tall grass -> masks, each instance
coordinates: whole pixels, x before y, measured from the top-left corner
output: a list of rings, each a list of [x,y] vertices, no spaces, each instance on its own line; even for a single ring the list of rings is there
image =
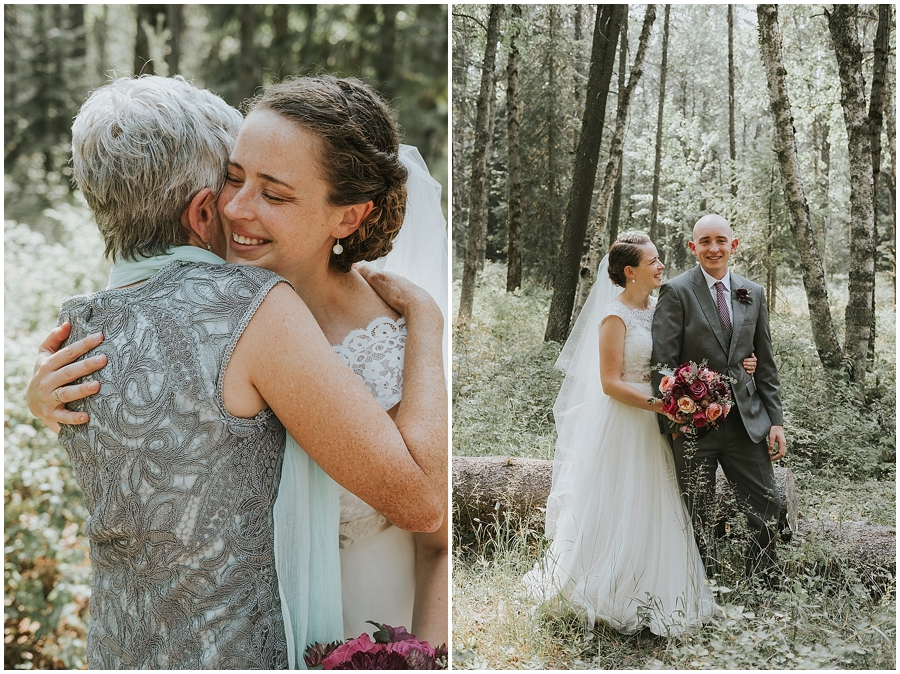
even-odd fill
[[[664,639],[645,632],[626,637],[603,625],[589,626],[563,605],[539,605],[526,594],[520,579],[546,551],[540,533],[508,522],[482,525],[474,545],[454,550],[453,583],[453,629],[454,667],[466,669],[674,668],[685,669],[775,668],[780,669],[850,668],[895,669],[895,587],[871,576],[866,566],[812,538],[779,545],[779,558],[785,582],[777,593],[743,576],[743,540],[735,534],[720,542],[720,595],[724,616],[701,630],[679,638]],[[795,474],[802,520],[853,521],[892,526],[895,522],[895,314],[888,280],[879,277],[877,289],[878,323],[876,360],[866,388],[866,406],[857,409],[847,381],[825,374],[817,360],[802,288],[787,286],[780,291],[772,315],[773,340],[781,377],[789,450],[785,463]],[[552,368],[561,345],[542,343],[550,292],[533,286],[511,295],[504,292],[505,267],[487,263],[476,297],[473,321],[454,338],[454,454],[472,456],[498,454],[551,459],[556,435],[550,411],[563,376]],[[847,289],[836,286],[830,289],[834,316],[841,317]]]

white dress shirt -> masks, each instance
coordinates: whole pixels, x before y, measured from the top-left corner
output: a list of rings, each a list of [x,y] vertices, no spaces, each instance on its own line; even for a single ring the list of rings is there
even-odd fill
[[[718,306],[717,299],[717,290],[714,284],[720,281],[724,284],[724,291],[726,298],[726,304],[732,326],[734,325],[730,276],[729,270],[722,279],[716,279],[709,274],[701,267],[704,276],[710,291],[714,306]]]

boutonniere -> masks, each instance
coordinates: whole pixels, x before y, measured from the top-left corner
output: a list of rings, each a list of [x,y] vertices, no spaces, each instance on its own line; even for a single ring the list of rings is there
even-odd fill
[[[749,289],[745,288],[739,288],[735,290],[736,299],[743,304],[752,304],[752,297]]]

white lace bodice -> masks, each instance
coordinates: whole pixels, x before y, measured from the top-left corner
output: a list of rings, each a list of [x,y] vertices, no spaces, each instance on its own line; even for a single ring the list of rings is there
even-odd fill
[[[402,399],[404,354],[407,332],[405,318],[394,319],[387,317],[379,317],[370,322],[366,328],[354,330],[346,336],[341,344],[331,347],[360,378],[383,408],[390,411]],[[341,536],[357,539],[366,537],[383,529],[387,521],[369,505],[346,489],[340,488]]]
[[[646,383],[650,381],[650,373],[652,345],[652,336],[651,332],[654,313],[656,306],[656,299],[651,296],[649,309],[630,309],[616,299],[609,303],[601,320],[601,324],[606,317],[614,315],[622,319],[626,328],[624,351],[622,379],[627,382],[639,382]]]

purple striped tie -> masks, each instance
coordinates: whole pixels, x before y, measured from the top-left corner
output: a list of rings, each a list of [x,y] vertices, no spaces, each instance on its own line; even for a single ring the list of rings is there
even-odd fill
[[[732,327],[724,291],[724,284],[720,281],[718,281],[714,284],[717,292],[717,306],[719,314],[727,335],[730,339],[732,332]]]

